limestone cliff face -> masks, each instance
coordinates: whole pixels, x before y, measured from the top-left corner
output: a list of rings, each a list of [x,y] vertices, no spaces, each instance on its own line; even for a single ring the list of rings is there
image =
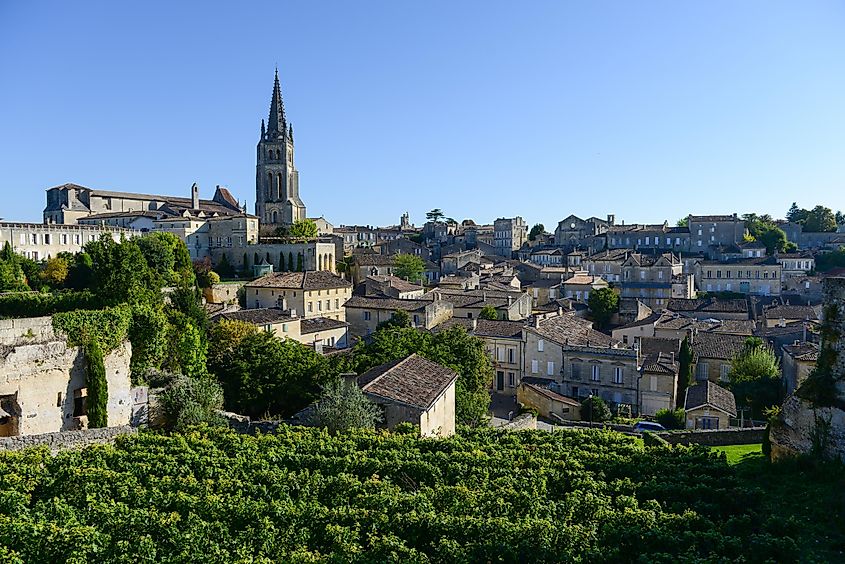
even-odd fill
[[[845,278],[827,278],[824,282],[824,316],[821,351],[816,371],[794,394],[787,398],[778,421],[771,425],[772,458],[776,459],[799,454],[810,454],[845,462]]]
[[[0,409],[0,436],[19,436],[81,429],[87,427],[83,398],[86,394],[86,382],[87,366],[82,348],[68,346],[66,336],[54,333],[51,317],[0,320]],[[132,407],[129,368],[131,345],[126,341],[104,357],[109,397],[107,407],[109,427],[129,424]]]

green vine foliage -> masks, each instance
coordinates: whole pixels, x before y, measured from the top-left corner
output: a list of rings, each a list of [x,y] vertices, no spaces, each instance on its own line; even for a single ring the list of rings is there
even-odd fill
[[[127,337],[132,317],[130,306],[120,305],[99,310],[80,310],[54,314],[52,321],[54,329],[67,335],[69,346],[87,346],[96,340],[106,354],[117,348]]]
[[[107,416],[108,388],[104,363],[103,349],[97,339],[93,339],[85,348],[87,363],[87,412],[89,428],[103,428],[108,426]]]
[[[833,369],[838,359],[838,354],[834,345],[842,336],[837,329],[837,322],[841,313],[839,308],[834,304],[830,304],[825,307],[821,333],[822,342],[816,366],[796,392],[796,396],[809,401],[816,407],[830,407],[837,404],[836,385]],[[845,406],[839,406],[844,410]]]
[[[52,293],[30,292],[9,293],[0,296],[0,318],[10,318],[33,317],[51,315],[58,312],[64,312],[79,309],[96,309],[102,306],[102,301],[92,293],[88,291],[75,292],[71,291]]]

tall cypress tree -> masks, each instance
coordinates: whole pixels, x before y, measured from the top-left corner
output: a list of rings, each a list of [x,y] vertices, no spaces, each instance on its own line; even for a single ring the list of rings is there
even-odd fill
[[[676,407],[683,407],[685,400],[685,392],[688,386],[692,384],[692,367],[693,353],[689,338],[687,335],[682,342],[679,357],[679,365],[678,388],[676,402]]]

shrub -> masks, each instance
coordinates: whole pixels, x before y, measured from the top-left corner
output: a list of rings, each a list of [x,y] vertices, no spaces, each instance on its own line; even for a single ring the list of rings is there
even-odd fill
[[[325,427],[332,433],[358,428],[367,428],[372,429],[383,418],[380,408],[366,397],[358,385],[353,382],[348,382],[342,379],[330,381],[323,389],[323,393],[316,405],[310,421],[313,425]]]
[[[667,429],[684,429],[686,421],[685,412],[681,407],[673,410],[663,409],[658,410],[655,414],[655,420],[660,424]]]
[[[87,309],[91,310],[100,308],[104,304],[93,293],[86,291],[72,292],[43,293],[35,292],[24,292],[7,294],[0,296],[0,318],[11,318],[32,317],[52,315],[59,312],[65,312],[80,309]]]
[[[611,412],[604,400],[597,396],[591,396],[584,399],[581,404],[581,419],[585,421],[602,422],[610,420],[612,416]]]
[[[223,391],[219,384],[210,377],[191,378],[181,374],[161,375],[168,381],[164,390],[159,395],[159,399],[163,418],[167,427],[176,430],[183,430],[188,427],[201,424],[220,425],[224,423],[223,418],[218,412],[223,407]]]
[[[107,353],[117,348],[127,337],[131,321],[131,309],[126,304],[114,307],[109,307],[99,310],[80,310],[53,314],[52,324],[53,328],[66,334],[69,346],[86,346],[96,341],[103,351]]]
[[[652,432],[644,432],[642,435],[643,441],[645,446],[652,447],[670,447],[670,444],[665,439],[658,435]]]

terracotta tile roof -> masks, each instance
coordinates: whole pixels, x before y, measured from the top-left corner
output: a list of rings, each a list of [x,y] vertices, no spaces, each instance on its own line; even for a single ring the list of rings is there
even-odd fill
[[[620,343],[607,335],[593,329],[591,322],[569,314],[554,316],[546,319],[540,320],[538,328],[531,325],[526,326],[527,330],[533,331],[545,338],[562,345],[609,347]]]
[[[692,346],[696,363],[701,358],[707,358],[725,360],[731,360],[743,350],[747,337],[745,336],[704,332],[700,332],[694,337]]]
[[[640,350],[643,355],[657,354],[662,353],[668,355],[673,353],[677,356],[680,350],[681,342],[679,339],[648,337],[641,337],[639,341],[640,343]]]
[[[809,342],[800,342],[790,345],[785,345],[782,347],[784,351],[796,360],[810,362],[816,362],[818,359],[820,348],[818,344]]]
[[[371,279],[377,282],[390,284],[388,285],[402,292],[414,291],[423,289],[421,285],[414,284],[396,276],[386,275],[376,275],[374,276],[368,276],[367,279]]]
[[[814,321],[819,319],[818,313],[817,309],[811,306],[795,305],[775,305],[764,309],[764,314],[767,319],[772,320],[782,319],[789,320],[809,320]]]
[[[345,288],[353,286],[350,282],[328,271],[307,271],[305,272],[288,272],[270,273],[246,284],[245,287],[252,288],[257,288],[261,287],[268,288],[295,289],[312,290]]]
[[[478,319],[474,332],[475,336],[484,337],[515,338],[520,338],[525,323],[518,321],[490,320]]]
[[[687,388],[685,400],[685,410],[688,411],[703,407],[711,407],[717,409],[735,417],[737,413],[736,408],[735,398],[732,392],[708,380],[689,387]]]
[[[565,280],[561,283],[565,285],[590,285],[595,284],[608,285],[602,278],[598,276],[584,275],[579,274]]]
[[[690,299],[682,298],[673,298],[669,300],[667,309],[674,312],[718,313],[748,313],[748,305],[747,300],[743,299],[694,298]]]
[[[643,372],[669,374],[678,374],[679,368],[679,364],[677,360],[677,355],[666,354],[662,352],[658,352],[646,356],[643,362],[642,367]]]
[[[301,334],[308,334],[322,331],[326,331],[350,326],[347,322],[323,317],[317,317],[315,318],[303,318],[300,322]]]
[[[750,320],[716,320],[716,323],[708,323],[709,327],[703,330],[715,333],[723,333],[728,334],[749,336],[753,335],[756,326],[754,321]]]
[[[404,404],[424,410],[430,409],[434,403],[458,378],[458,374],[446,367],[426,359],[416,354],[412,354],[404,358],[372,368],[359,377],[358,382],[364,392],[377,398]]]
[[[580,403],[573,399],[557,393],[546,387],[530,383],[523,381],[522,385],[527,388],[544,397],[553,401],[557,401],[572,406],[576,406],[580,407]]]
[[[414,300],[374,297],[354,296],[345,302],[344,307],[349,308],[379,309],[382,310],[400,310],[409,312],[422,310],[433,301],[430,299],[412,299]]]

